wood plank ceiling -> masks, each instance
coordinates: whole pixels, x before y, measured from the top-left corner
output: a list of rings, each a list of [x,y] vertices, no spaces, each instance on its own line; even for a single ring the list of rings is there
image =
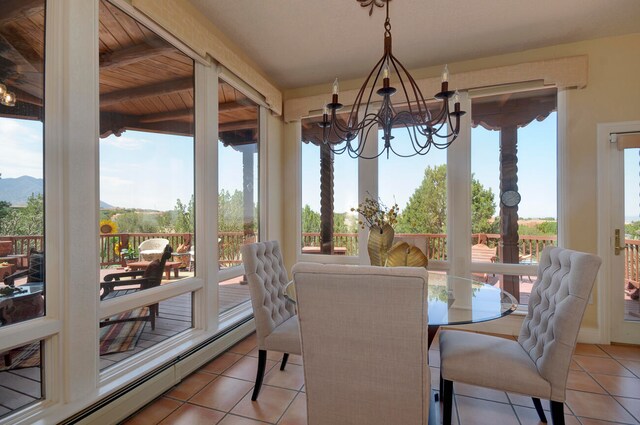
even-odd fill
[[[133,130],[192,136],[194,127],[194,64],[193,60],[107,1],[101,0],[99,15],[100,101],[100,136],[119,135],[126,130]],[[44,0],[7,0],[0,3],[0,81],[17,94],[17,103],[15,107],[0,106],[0,117],[10,117],[43,120]],[[220,139],[227,144],[243,144],[257,141],[258,109],[256,104],[230,85],[221,81],[219,85],[219,123]]]

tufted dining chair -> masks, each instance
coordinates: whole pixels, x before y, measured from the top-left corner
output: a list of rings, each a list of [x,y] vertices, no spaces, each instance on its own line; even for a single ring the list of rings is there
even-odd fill
[[[295,305],[285,297],[285,288],[289,281],[283,262],[281,250],[278,241],[268,241],[244,245],[241,249],[246,277],[248,281],[256,326],[259,354],[256,381],[252,397],[253,402],[257,399],[262,385],[267,359],[267,350],[275,351],[284,353],[281,364],[280,370],[284,370],[290,353],[301,355],[298,320],[295,310]]]
[[[376,425],[399,424],[416,425],[429,423],[429,411],[431,396],[427,325],[428,313],[428,273],[424,267],[385,267],[303,263],[296,263],[292,272],[295,283],[302,345],[308,425],[338,425],[359,424]]]
[[[540,399],[550,399],[552,421],[555,425],[564,424],[563,412],[566,386],[570,363],[584,313],[601,261],[598,256],[556,247],[546,247],[542,253],[538,269],[537,278],[532,287],[527,314],[523,322],[517,341],[475,333],[456,331],[443,331],[440,336],[441,374],[441,385],[444,403],[443,424],[451,424],[452,393],[454,381],[531,396],[540,420],[547,422]]]

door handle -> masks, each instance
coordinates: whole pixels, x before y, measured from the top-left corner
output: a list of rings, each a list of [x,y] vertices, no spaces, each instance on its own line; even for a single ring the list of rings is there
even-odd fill
[[[620,255],[620,252],[624,250],[626,248],[625,245],[621,245],[620,233],[620,229],[615,229],[614,247],[614,251],[615,255]]]

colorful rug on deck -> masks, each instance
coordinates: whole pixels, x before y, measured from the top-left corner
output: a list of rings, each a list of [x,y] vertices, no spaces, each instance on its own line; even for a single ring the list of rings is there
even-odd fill
[[[143,331],[147,321],[138,320],[140,321],[132,321],[116,323],[112,325],[105,326],[100,329],[100,355],[110,354],[133,350],[139,338]],[[120,320],[147,316],[149,313],[149,307],[144,307],[136,309],[111,317],[110,320]]]
[[[145,321],[131,321],[127,322],[116,323],[104,327],[100,329],[100,355],[111,354],[133,350],[135,347],[142,333],[147,322]],[[0,372],[11,370],[28,368],[40,366],[40,342],[35,342],[24,346],[15,348],[7,352],[0,353]],[[111,317],[110,320],[143,317],[149,314],[149,309],[146,307],[140,308]]]

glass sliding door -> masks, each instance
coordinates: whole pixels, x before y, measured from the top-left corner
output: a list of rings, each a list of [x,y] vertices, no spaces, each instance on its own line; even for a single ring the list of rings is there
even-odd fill
[[[44,385],[42,369],[44,340],[26,341],[18,346],[7,346],[8,336],[15,336],[12,329],[16,323],[24,323],[45,316],[45,293],[46,295],[44,219],[45,204],[44,191],[44,101],[45,27],[45,1],[31,1],[27,9],[19,2],[0,2],[0,111],[0,419],[42,398]],[[28,334],[22,332],[18,339],[28,338]]]

